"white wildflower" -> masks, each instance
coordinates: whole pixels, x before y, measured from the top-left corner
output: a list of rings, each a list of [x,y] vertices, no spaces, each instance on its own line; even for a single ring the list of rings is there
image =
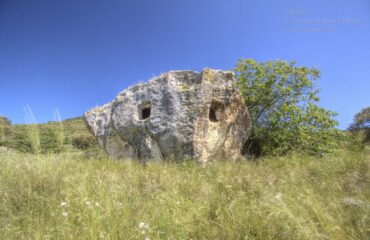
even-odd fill
[[[150,238],[148,237],[146,237],[145,240],[150,240]]]
[[[144,228],[145,224],[144,222],[140,222],[139,224],[139,228],[142,229]]]
[[[282,201],[282,193],[278,192],[280,193],[278,193],[274,196],[275,198],[276,199],[280,201],[281,199]]]
[[[100,206],[98,202],[96,202],[95,205],[97,207],[99,207]]]
[[[150,227],[149,224],[143,223],[145,222],[140,222],[139,224],[139,228],[142,229],[148,229]]]
[[[66,207],[67,205],[67,203],[65,202],[61,202],[60,207]]]
[[[62,212],[64,213],[62,213],[64,217],[68,217],[68,212],[64,211]]]

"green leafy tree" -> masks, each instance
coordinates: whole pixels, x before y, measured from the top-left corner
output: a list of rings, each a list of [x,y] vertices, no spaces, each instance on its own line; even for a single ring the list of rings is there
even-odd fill
[[[349,128],[350,131],[356,134],[358,133],[362,133],[363,135],[363,142],[365,143],[369,143],[370,141],[370,107],[367,107],[363,109],[354,116],[354,118],[353,122]]]
[[[292,150],[304,151],[314,154],[321,154],[330,152],[336,148],[340,132],[336,127],[337,123],[334,119],[335,113],[320,107],[315,104],[319,101],[318,91],[315,87],[315,82],[321,74],[316,68],[299,67],[295,66],[295,62],[289,62],[277,60],[259,63],[252,59],[240,59],[236,65],[235,71],[237,78],[237,83],[245,99],[247,105],[250,112],[253,126],[251,135],[244,148],[244,152],[251,155],[278,154],[284,154]]]

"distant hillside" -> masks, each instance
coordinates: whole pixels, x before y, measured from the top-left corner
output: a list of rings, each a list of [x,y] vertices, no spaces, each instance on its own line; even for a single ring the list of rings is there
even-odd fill
[[[67,119],[62,122],[63,131],[64,137],[64,147],[62,148],[58,144],[57,137],[60,130],[60,123],[52,121],[42,124],[38,124],[42,152],[53,152],[68,151],[73,149],[73,147],[81,150],[85,150],[89,148],[93,148],[97,147],[97,143],[94,136],[90,133],[82,117],[77,117],[75,118]],[[21,152],[32,152],[31,147],[32,148],[29,136],[29,131],[30,125],[26,124],[14,124],[11,128],[12,133],[7,138],[5,145],[7,147],[15,149]]]
[[[83,119],[83,117],[77,117],[75,118],[67,119],[63,121],[64,134],[65,134],[66,142],[70,142],[74,137],[77,137],[82,135],[86,135],[91,136],[91,134],[88,129]],[[59,123],[51,121],[43,124],[39,124],[40,130],[41,131],[46,130],[57,131],[59,127]],[[26,132],[27,126],[27,124],[16,124],[12,126],[13,132],[14,133]]]

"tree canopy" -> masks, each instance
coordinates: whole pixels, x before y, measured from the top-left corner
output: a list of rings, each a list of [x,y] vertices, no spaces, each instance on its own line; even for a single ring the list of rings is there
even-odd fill
[[[349,128],[352,132],[357,131],[363,131],[364,135],[364,142],[370,142],[370,107],[366,107],[359,112],[355,114],[353,122]]]
[[[251,115],[253,126],[251,136],[245,146],[244,152],[252,155],[275,154],[283,154],[293,150],[303,151],[315,154],[321,154],[329,152],[336,148],[339,135],[339,131],[336,127],[338,122],[333,117],[337,114],[316,105],[319,100],[318,91],[315,86],[315,81],[320,77],[320,73],[316,68],[297,67],[295,62],[290,62],[278,60],[259,63],[252,59],[241,59],[236,64],[235,71],[237,78],[237,83],[243,95]]]

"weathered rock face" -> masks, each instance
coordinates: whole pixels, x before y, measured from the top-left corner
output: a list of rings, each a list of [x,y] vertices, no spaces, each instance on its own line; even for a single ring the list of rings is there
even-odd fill
[[[97,138],[99,143],[110,156],[123,159],[138,159],[144,161],[149,159],[158,160],[166,158],[174,158],[178,159],[191,158],[203,162],[220,159],[236,161],[240,156],[241,148],[249,135],[251,127],[250,117],[242,96],[235,85],[235,77],[232,72],[206,69],[200,73],[189,71],[172,71],[158,76],[146,83],[133,86],[120,93],[112,102],[85,113],[85,119],[91,131]]]

